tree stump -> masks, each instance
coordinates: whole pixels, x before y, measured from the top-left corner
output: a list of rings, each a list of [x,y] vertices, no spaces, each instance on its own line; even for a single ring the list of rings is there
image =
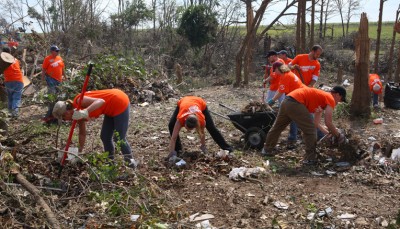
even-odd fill
[[[181,65],[178,63],[176,63],[175,66],[175,73],[177,78],[177,82],[176,83],[178,84],[182,83],[183,78],[182,69]]]
[[[356,61],[355,66],[356,68],[354,80],[354,90],[352,96],[351,103],[350,112],[353,117],[363,116],[368,117],[370,116],[371,108],[370,109],[371,98],[368,83],[369,78],[369,74],[370,40],[368,34],[368,21],[366,13],[362,13],[361,16],[359,30],[356,40],[355,44],[356,50]]]

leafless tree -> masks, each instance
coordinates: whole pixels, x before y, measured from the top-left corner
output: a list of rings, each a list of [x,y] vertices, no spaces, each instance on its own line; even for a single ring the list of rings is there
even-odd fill
[[[374,66],[374,72],[377,73],[378,73],[379,61],[379,57],[381,38],[382,22],[382,18],[384,3],[388,0],[380,0],[379,15],[377,32],[377,36],[375,53]]]
[[[345,18],[346,22],[346,35],[350,34],[349,33],[349,26],[351,18],[357,14],[360,7],[360,0],[348,0],[347,5],[347,10]]]
[[[389,57],[388,64],[389,62],[388,76],[388,80],[391,81],[392,79],[393,68],[392,65],[394,53],[394,49],[396,37],[396,33],[397,33],[395,29],[393,29],[392,39],[390,48]],[[400,15],[400,3],[396,12],[396,17],[395,23],[400,23],[399,17]]]

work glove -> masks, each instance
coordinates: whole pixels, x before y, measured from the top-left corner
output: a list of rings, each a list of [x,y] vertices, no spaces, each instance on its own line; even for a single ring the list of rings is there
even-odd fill
[[[89,115],[87,110],[85,109],[81,110],[77,110],[75,109],[73,114],[72,119],[75,120],[87,119]]]
[[[201,145],[200,148],[203,153],[206,154],[208,153],[208,151],[206,147],[206,145]]]
[[[271,106],[275,104],[275,101],[272,99],[271,99],[268,101],[268,105]]]
[[[348,142],[348,140],[343,133],[340,133],[338,137],[337,138],[338,145],[340,145],[344,144]]]

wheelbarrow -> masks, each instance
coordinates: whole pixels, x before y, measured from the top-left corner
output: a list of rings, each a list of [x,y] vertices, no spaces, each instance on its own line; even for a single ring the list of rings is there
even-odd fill
[[[233,112],[225,116],[216,112],[210,111],[210,112],[220,117],[231,121],[234,126],[243,133],[244,133],[244,137],[245,141],[247,147],[253,148],[260,149],[264,146],[265,139],[268,132],[272,126],[276,118],[276,113],[273,111],[268,111],[249,113],[244,113],[237,111],[222,104],[218,104],[221,106],[228,109]]]

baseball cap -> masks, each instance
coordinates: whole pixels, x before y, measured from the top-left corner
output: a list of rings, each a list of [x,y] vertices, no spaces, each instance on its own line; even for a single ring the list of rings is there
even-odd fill
[[[274,72],[276,69],[277,68],[278,68],[284,64],[278,61],[277,61],[275,62],[274,62],[272,66]]]
[[[337,93],[342,97],[342,102],[343,102],[347,103],[346,98],[346,91],[344,87],[340,86],[334,86],[331,90],[330,92]]]
[[[266,56],[266,58],[269,58],[270,56],[277,55],[277,52],[273,50],[272,50],[268,52]]]
[[[57,121],[60,123],[62,122],[63,116],[67,109],[67,102],[65,101],[58,101],[54,106],[52,113],[53,117],[59,120]]]
[[[57,52],[61,50],[57,47],[59,46],[53,45],[50,47],[50,51],[57,51]]]
[[[282,50],[277,53],[279,54],[284,54],[288,55],[288,52],[286,50]]]
[[[372,88],[374,92],[378,93],[380,91],[381,87],[377,82],[376,84],[374,84],[373,88]]]

